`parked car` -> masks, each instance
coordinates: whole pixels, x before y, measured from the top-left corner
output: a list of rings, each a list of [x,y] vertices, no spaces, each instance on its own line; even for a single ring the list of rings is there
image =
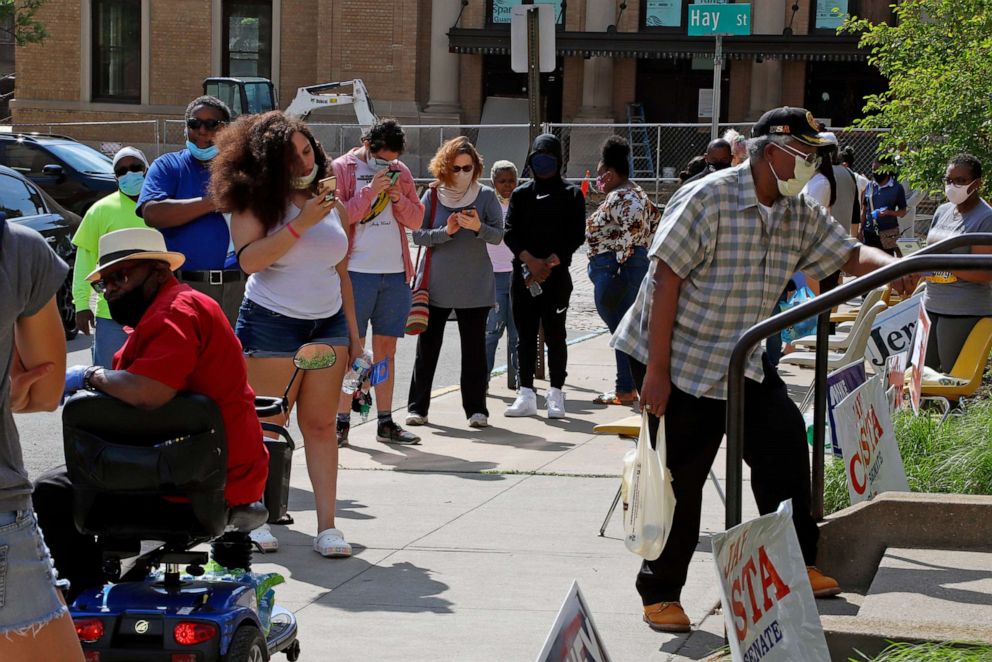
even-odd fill
[[[47,192],[65,208],[81,216],[96,201],[118,189],[112,166],[112,159],[90,147],[67,137],[32,133],[0,133],[0,163],[21,173]]]
[[[71,243],[71,239],[81,220],[79,216],[65,209],[28,179],[11,168],[0,166],[0,212],[4,213],[9,221],[23,224],[39,232],[54,250],[70,267],[66,281],[56,294],[59,311],[68,339],[74,338],[77,333],[72,293],[72,269],[75,257],[75,246]]]

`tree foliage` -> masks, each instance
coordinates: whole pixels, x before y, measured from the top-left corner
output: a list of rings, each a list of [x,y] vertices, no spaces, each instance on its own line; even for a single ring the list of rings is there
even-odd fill
[[[0,29],[14,37],[17,46],[23,46],[27,44],[43,42],[48,36],[45,26],[36,19],[36,13],[46,0],[0,0]]]
[[[890,84],[887,91],[866,98],[865,117],[858,122],[864,128],[889,128],[882,141],[882,150],[901,156],[900,177],[908,180],[914,188],[931,191],[942,190],[942,179],[948,159],[959,152],[970,152],[992,167],[992,5],[992,0],[903,0],[893,5],[892,24],[873,24],[864,19],[850,18],[842,29],[861,34],[860,45],[870,51],[869,63],[877,68]]]

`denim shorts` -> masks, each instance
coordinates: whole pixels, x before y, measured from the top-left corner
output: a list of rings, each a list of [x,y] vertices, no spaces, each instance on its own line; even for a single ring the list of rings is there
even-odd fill
[[[372,274],[349,271],[354,296],[357,324],[360,337],[366,337],[369,323],[371,322],[373,335],[393,337],[404,337],[406,324],[411,306],[411,292],[404,273]]]
[[[315,342],[325,343],[337,347],[350,345],[350,337],[346,315],[342,309],[330,317],[313,320],[293,318],[270,310],[245,298],[240,308],[235,333],[241,343],[246,356],[263,358],[268,357],[292,357],[302,345]]]
[[[29,635],[66,611],[66,607],[61,603],[56,585],[57,577],[48,548],[45,543],[33,511],[0,511],[0,636],[15,634]]]

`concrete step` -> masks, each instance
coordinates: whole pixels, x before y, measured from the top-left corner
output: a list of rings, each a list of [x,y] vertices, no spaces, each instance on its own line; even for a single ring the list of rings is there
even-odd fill
[[[902,622],[924,626],[960,627],[966,630],[980,623],[986,630],[992,621],[992,552],[931,549],[890,548],[885,552],[858,616],[869,618],[891,618],[897,614]]]
[[[872,582],[864,596],[853,593],[843,594],[835,601],[817,600],[832,659],[846,660],[854,648],[868,655],[878,654],[890,641],[971,641],[992,645],[992,552],[937,549],[921,549],[890,547],[884,553]]]

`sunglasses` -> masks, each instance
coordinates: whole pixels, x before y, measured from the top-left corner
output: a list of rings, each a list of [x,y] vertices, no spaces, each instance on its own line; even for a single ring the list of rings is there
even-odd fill
[[[186,121],[187,127],[192,130],[197,130],[203,127],[210,131],[214,131],[226,123],[224,121],[214,119],[202,120],[195,118],[191,118]]]
[[[945,177],[943,180],[945,184],[949,185],[953,185],[962,186],[969,185],[975,180],[973,179],[968,180],[962,177],[955,178]]]
[[[474,165],[469,165],[459,166],[455,165],[451,166],[452,173],[466,172],[466,173],[474,171]]]
[[[822,161],[821,156],[817,153],[806,154],[788,145],[780,145],[776,143],[771,143],[776,147],[804,161],[808,165],[818,168]]]
[[[145,166],[140,163],[135,163],[130,166],[126,167],[120,167],[114,169],[115,176],[119,178],[123,176],[129,172],[145,172]]]
[[[117,288],[125,288],[141,265],[136,265],[131,267],[122,269],[106,274],[100,279],[91,283],[93,290],[102,295],[105,294],[109,286]]]

